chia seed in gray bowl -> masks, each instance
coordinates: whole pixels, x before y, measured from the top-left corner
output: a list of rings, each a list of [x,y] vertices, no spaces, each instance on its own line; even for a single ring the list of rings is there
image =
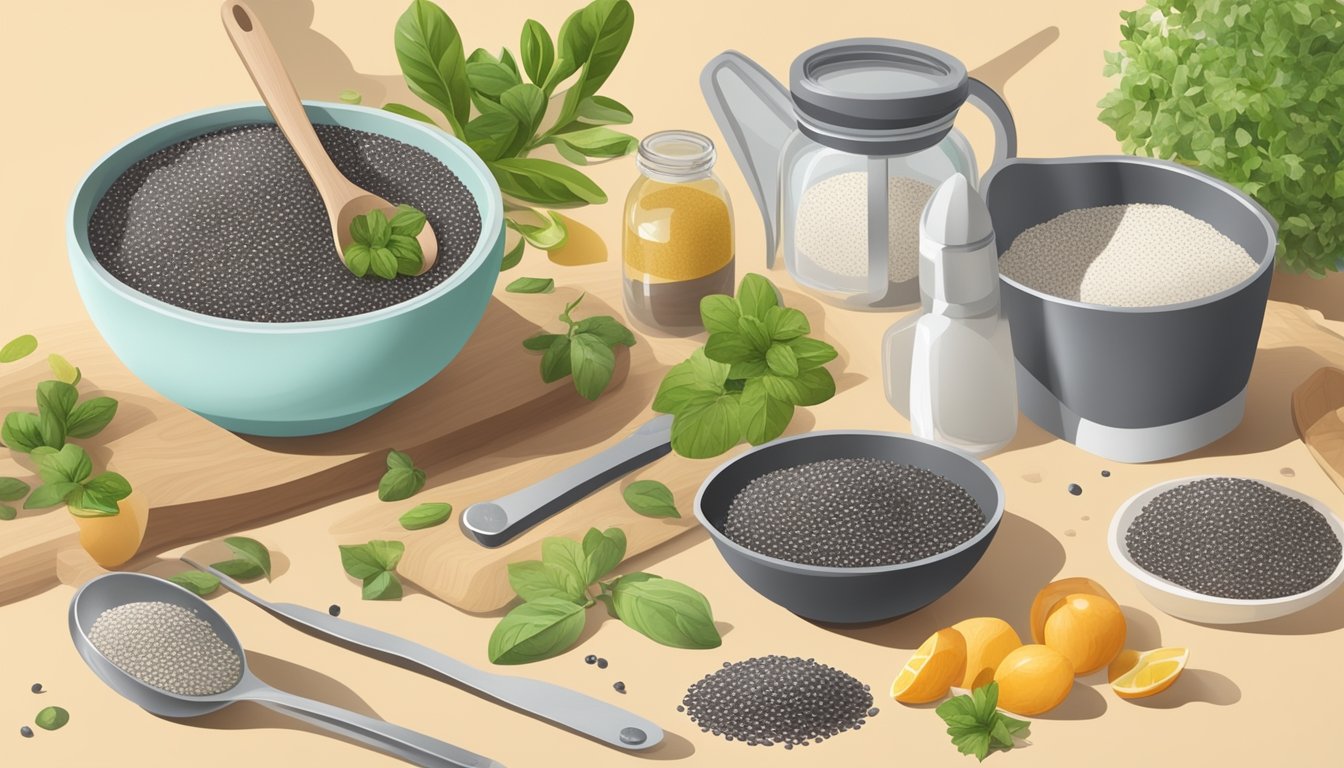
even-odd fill
[[[448,279],[467,259],[481,236],[481,216],[472,194],[451,170],[427,152],[391,138],[336,125],[314,125],[318,135],[335,164],[351,182],[396,204],[406,204],[422,210],[439,243],[438,261],[423,275],[386,280],[357,277],[346,268],[336,248],[326,211],[314,185],[281,131],[273,124],[249,124],[206,133],[166,147],[138,161],[113,182],[92,213],[87,234],[95,258],[113,276],[133,289],[180,308],[219,318],[266,323],[302,322],[346,317],[376,311],[416,297]]]

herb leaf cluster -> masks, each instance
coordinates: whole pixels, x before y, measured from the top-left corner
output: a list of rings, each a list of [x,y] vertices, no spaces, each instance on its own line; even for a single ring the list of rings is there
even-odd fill
[[[404,500],[413,496],[423,488],[427,478],[426,473],[415,465],[410,455],[399,450],[389,450],[386,461],[387,469],[379,482],[378,495],[379,499],[386,502]]]
[[[570,375],[579,394],[589,400],[596,400],[608,386],[615,370],[615,351],[618,346],[632,347],[636,342],[634,335],[627,327],[611,316],[596,316],[574,321],[572,313],[585,297],[586,293],[566,305],[559,319],[567,325],[566,333],[559,334],[540,334],[524,340],[522,344],[525,349],[543,352],[540,367],[542,380],[548,384]]]
[[[1335,0],[1151,0],[1140,9],[1122,12],[1120,51],[1106,52],[1104,74],[1119,77],[1118,85],[1099,102],[1099,120],[1114,130],[1125,152],[1191,164],[1238,187],[1258,201],[1280,222],[1278,263],[1288,271],[1321,274],[1344,267],[1344,147],[1339,138],[1344,130],[1344,5]]]
[[[272,573],[272,561],[269,549],[258,541],[247,537],[236,536],[224,538],[224,542],[233,554],[231,559],[214,563],[210,566],[236,581],[249,581],[264,577],[269,581]],[[220,580],[214,574],[202,571],[190,570],[168,577],[170,581],[202,597],[208,596],[219,588]]]
[[[803,312],[783,306],[771,281],[757,274],[748,274],[741,282],[736,296],[710,295],[701,300],[701,319],[709,336],[704,347],[666,373],[653,402],[653,410],[674,415],[671,441],[674,451],[689,458],[707,458],[721,455],[744,439],[755,446],[779,437],[793,418],[795,407],[822,404],[835,394],[835,381],[824,365],[838,356],[833,346],[808,336],[811,326]]]
[[[384,211],[375,209],[353,219],[350,226],[351,243],[346,247],[344,254],[346,266],[358,277],[370,275],[389,280],[401,275],[413,276],[419,274],[423,267],[423,250],[416,238],[426,225],[426,219],[423,213],[407,205],[398,205],[390,220]]]
[[[505,47],[497,55],[479,47],[468,55],[455,23],[439,6],[429,0],[414,0],[396,23],[395,50],[408,88],[441,115],[449,131],[469,145],[486,163],[506,197],[506,224],[520,237],[504,258],[504,269],[517,265],[526,244],[545,251],[563,246],[567,238],[566,225],[548,208],[570,208],[607,202],[606,192],[575,166],[622,157],[636,149],[637,139],[607,126],[631,123],[631,112],[617,101],[598,94],[622,57],[633,31],[634,12],[627,0],[595,0],[567,17],[555,39],[539,21],[528,19],[522,27],[517,57]],[[385,110],[435,125],[435,118],[406,104],[390,103]],[[551,145],[565,162],[530,156],[533,151]]]
[[[104,472],[93,476],[91,459],[83,449],[73,444],[67,444],[58,451],[44,447],[34,452],[38,457],[38,472],[43,484],[33,491],[24,504],[25,509],[53,507],[63,503],[67,504],[71,513],[78,517],[96,517],[117,515],[119,511],[118,502],[130,495],[132,488],[125,478],[114,472]]]
[[[399,600],[403,595],[402,583],[396,573],[396,568],[406,549],[402,542],[391,540],[373,540],[361,545],[340,545],[339,549],[343,568],[347,574],[362,581],[362,599],[367,600]]]
[[[947,732],[961,754],[973,755],[981,762],[993,751],[1006,751],[1015,747],[1015,739],[1026,739],[1029,735],[1029,722],[1013,718],[997,710],[998,692],[998,682],[991,682],[967,694],[955,696],[938,706],[936,712],[947,725]]]
[[[80,402],[76,385],[65,381],[49,380],[38,383],[36,391],[37,413],[18,411],[7,414],[0,429],[0,439],[12,450],[22,453],[32,453],[41,448],[59,450],[65,446],[67,439],[84,439],[94,437],[106,427],[116,414],[118,403],[112,397],[100,396]]]
[[[524,601],[500,620],[489,639],[488,656],[495,664],[522,664],[557,656],[575,645],[586,623],[586,610],[601,600],[611,614],[636,631],[661,644],[679,648],[702,649],[717,647],[722,643],[708,601],[699,592],[679,582],[646,573],[630,573],[605,582],[600,580],[623,561],[627,544],[625,535],[618,527],[601,531],[592,527],[580,542],[561,537],[548,537],[542,543],[542,559],[512,563],[508,567],[510,585]]]

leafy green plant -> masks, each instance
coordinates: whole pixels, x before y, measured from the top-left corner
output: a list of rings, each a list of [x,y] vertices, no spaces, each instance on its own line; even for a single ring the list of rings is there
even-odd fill
[[[542,381],[550,383],[571,375],[578,393],[589,400],[596,400],[608,386],[615,370],[615,350],[617,346],[632,347],[636,342],[633,333],[612,316],[594,316],[575,321],[571,314],[585,296],[581,295],[567,305],[558,318],[568,326],[564,334],[539,334],[522,341],[524,349],[543,352],[540,367]]]
[[[22,453],[31,453],[40,448],[61,449],[69,438],[82,439],[93,437],[103,430],[115,415],[118,405],[115,399],[106,396],[94,397],[80,403],[78,391],[74,384],[55,380],[48,380],[38,384],[36,392],[37,413],[18,411],[7,414],[0,429],[0,440],[12,450]]]
[[[638,514],[648,517],[680,518],[680,514],[676,508],[673,492],[664,484],[654,480],[639,480],[633,482],[623,490],[623,497],[628,506]]]
[[[22,359],[37,349],[37,341],[34,336],[26,334],[13,339],[0,348],[0,363],[10,363]]]
[[[271,576],[272,564],[269,550],[258,541],[245,537],[226,537],[224,542],[234,555],[233,559],[212,564],[213,568],[236,580],[245,581],[264,577],[269,580]]]
[[[701,319],[709,335],[704,347],[666,373],[653,402],[654,411],[673,414],[672,448],[688,458],[707,458],[720,455],[744,439],[755,446],[779,437],[791,421],[796,407],[823,403],[835,394],[835,381],[824,365],[838,356],[831,345],[807,336],[812,330],[805,314],[782,306],[773,283],[758,274],[747,274],[740,283],[736,298],[724,295],[706,296],[701,302]]]
[[[1280,223],[1278,262],[1285,270],[1321,275],[1344,266],[1344,100],[1344,5],[1336,0],[1152,0],[1139,10],[1122,12],[1120,51],[1105,53],[1105,75],[1119,77],[1119,85],[1099,102],[1101,122],[1112,128],[1128,153],[1182,161],[1238,186],[1267,209]]]
[[[1024,739],[1029,736],[1029,722],[1010,717],[997,710],[998,692],[998,682],[991,682],[986,685],[975,689],[972,693],[955,696],[938,706],[936,712],[948,726],[947,731],[961,754],[974,755],[981,762],[993,751],[1006,751],[1015,747],[1015,739]]]
[[[406,512],[399,518],[399,522],[405,530],[419,530],[437,526],[447,521],[452,511],[452,505],[445,503],[423,503]]]
[[[344,255],[346,267],[359,278],[371,274],[377,277],[390,280],[400,275],[412,276],[421,273],[424,261],[422,248],[416,238],[427,223],[423,213],[409,205],[398,205],[390,220],[383,210],[373,210],[352,220],[350,227],[351,243],[345,247]]]
[[[114,472],[106,472],[93,476],[91,459],[83,449],[73,444],[67,444],[58,451],[47,447],[34,452],[38,459],[38,472],[43,484],[33,491],[24,504],[25,509],[53,507],[65,503],[73,515],[80,517],[112,516],[119,513],[118,502],[130,495],[132,488],[125,478]]]
[[[562,246],[568,237],[563,221],[549,210],[605,203],[608,197],[600,187],[574,166],[622,157],[637,148],[635,138],[607,126],[631,123],[632,115],[622,104],[597,93],[618,65],[633,32],[634,14],[628,0],[595,0],[566,18],[555,41],[540,22],[530,19],[523,24],[517,58],[505,47],[496,55],[480,47],[468,55],[455,23],[439,6],[429,0],[414,0],[396,23],[395,44],[398,61],[410,90],[441,115],[451,133],[464,141],[485,161],[506,197],[507,224],[520,238],[504,258],[504,269],[517,265],[526,243],[544,251]],[[435,119],[409,105],[389,102],[385,110],[435,125]],[[568,164],[530,155],[534,151],[551,145]]]
[[[602,601],[610,613],[628,626],[660,644],[678,648],[701,649],[717,647],[722,643],[708,601],[697,591],[681,583],[646,573],[631,573],[606,582],[600,580],[623,561],[627,544],[625,535],[618,527],[601,531],[593,527],[580,542],[565,537],[548,537],[542,541],[542,559],[512,563],[508,567],[510,585],[523,601],[500,620],[489,639],[488,656],[495,664],[522,664],[553,657],[572,647],[584,629],[587,609]]]
[[[415,466],[409,454],[395,450],[389,450],[386,461],[387,469],[379,482],[378,493],[379,499],[383,501],[399,501],[407,499],[419,492],[426,482],[426,473]]]
[[[398,541],[382,540],[373,540],[361,545],[341,545],[339,549],[343,568],[347,574],[362,581],[362,598],[366,600],[399,600],[403,595],[403,588],[395,569],[405,551],[404,544]]]

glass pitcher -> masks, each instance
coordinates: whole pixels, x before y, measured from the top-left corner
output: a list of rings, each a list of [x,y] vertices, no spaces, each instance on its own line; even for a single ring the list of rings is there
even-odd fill
[[[941,51],[906,41],[862,38],[832,42],[807,50],[793,61],[788,90],[753,61],[731,50],[715,57],[702,72],[701,85],[708,104],[761,209],[765,223],[768,267],[782,249],[788,270],[798,283],[825,300],[851,308],[875,310],[904,308],[920,302],[918,274],[918,220],[934,189],[957,172],[972,180],[979,179],[973,152],[964,136],[952,126],[959,109],[968,100],[988,115],[995,130],[995,163],[1016,154],[1016,130],[1006,103],[994,90],[972,78],[959,60]]]

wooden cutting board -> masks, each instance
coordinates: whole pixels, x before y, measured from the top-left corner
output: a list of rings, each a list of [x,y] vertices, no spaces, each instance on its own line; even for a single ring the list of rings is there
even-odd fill
[[[1292,414],[1294,425],[1299,435],[1316,461],[1339,488],[1344,491],[1344,370],[1334,367],[1323,367],[1304,382],[1292,394]]]
[[[537,356],[520,349],[521,340],[543,328],[557,331],[559,311],[578,291],[562,290],[546,295],[511,295],[492,300],[482,321],[463,351],[440,375],[379,414],[337,433],[302,438],[239,437],[160,397],[123,367],[88,322],[32,331],[39,338],[39,353],[0,369],[0,413],[34,409],[35,384],[50,377],[45,355],[56,351],[82,369],[81,398],[105,393],[121,402],[115,421],[97,437],[81,442],[98,468],[114,468],[146,495],[151,511],[142,554],[152,553],[311,510],[375,489],[390,447],[406,451],[433,477],[437,468],[491,452],[507,451],[509,441],[520,433],[581,421],[585,429],[570,432],[569,446],[583,448],[620,431],[648,403],[648,386],[655,387],[662,370],[645,342],[620,355],[612,389],[601,401],[601,419],[589,418],[599,408],[578,396],[569,380],[546,386],[540,381]],[[58,553],[78,545],[76,526],[63,509],[21,511],[18,519],[0,524],[0,603],[19,599],[56,583]],[[0,450],[0,475],[20,477],[36,485],[31,463]],[[625,411],[611,405],[609,398],[623,389],[627,378],[645,382],[640,398],[624,398]],[[617,314],[597,296],[587,297],[583,315]]]

